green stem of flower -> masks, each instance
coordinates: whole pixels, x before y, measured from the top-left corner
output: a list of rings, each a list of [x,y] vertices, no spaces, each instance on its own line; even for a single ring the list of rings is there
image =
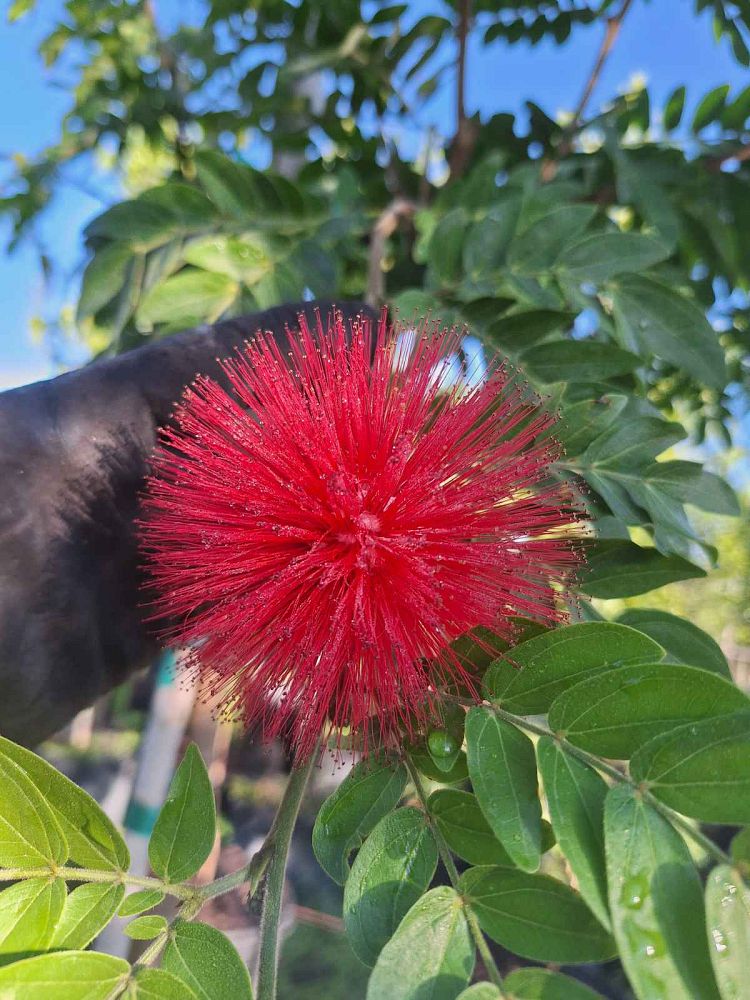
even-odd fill
[[[267,839],[270,843],[270,857],[267,863],[267,878],[264,891],[260,930],[260,946],[256,1000],[275,1000],[278,957],[278,933],[285,873],[290,843],[303,795],[318,753],[318,747],[304,765],[292,771],[283,797]]]
[[[441,859],[454,889],[458,891],[459,875],[450,848],[429,809],[428,798],[418,771],[408,753],[405,757],[405,764],[415,789],[416,794],[422,806],[435,839]],[[470,931],[490,979],[504,998],[503,980],[477,919],[469,905],[465,904],[464,909]]]

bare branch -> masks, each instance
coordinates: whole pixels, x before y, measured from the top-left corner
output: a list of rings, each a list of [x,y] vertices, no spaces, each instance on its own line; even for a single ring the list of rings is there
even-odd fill
[[[471,0],[461,0],[457,33],[458,46],[457,69],[456,110],[457,128],[453,139],[449,162],[451,179],[462,176],[469,162],[476,142],[478,130],[476,124],[467,117],[465,103],[466,67],[466,56],[472,16]]]
[[[555,161],[571,153],[574,135],[581,129],[585,112],[591,97],[600,79],[604,67],[618,37],[624,20],[632,4],[632,0],[623,0],[619,12],[607,19],[605,32],[594,63],[586,82],[570,123],[557,149],[555,158],[546,160],[542,168],[542,180],[546,182],[553,179],[557,169]]]
[[[368,304],[374,307],[381,305],[385,297],[385,280],[382,265],[386,241],[396,229],[401,219],[412,217],[417,207],[414,202],[404,198],[396,198],[379,216],[373,228],[370,239],[368,262],[368,272],[367,287],[365,299]]]

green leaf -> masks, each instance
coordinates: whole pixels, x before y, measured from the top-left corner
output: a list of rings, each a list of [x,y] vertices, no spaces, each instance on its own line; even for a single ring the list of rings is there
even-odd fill
[[[460,207],[448,212],[438,223],[431,237],[428,253],[431,267],[440,281],[448,285],[457,284],[461,279],[463,272],[462,256],[464,240],[468,224],[465,211]]]
[[[202,1000],[252,1000],[253,992],[247,968],[231,942],[219,931],[203,923],[179,920],[174,924],[163,958],[162,967],[182,981]]]
[[[730,668],[721,649],[714,639],[692,623],[669,613],[655,609],[638,609],[628,609],[619,617],[618,622],[636,629],[650,636],[666,650],[666,662],[681,663],[697,666],[721,675],[730,680],[732,679]]]
[[[127,981],[129,966],[125,960],[100,953],[84,951],[70,951],[37,956],[0,968],[0,996],[9,1000],[84,1000],[107,1000],[116,994],[117,987]]]
[[[67,860],[81,867],[89,867],[98,869],[127,871],[130,863],[129,851],[120,833],[98,804],[90,795],[36,754],[1,737],[0,751],[13,760],[28,776],[51,808],[68,844]]]
[[[382,948],[394,933],[402,918],[430,884],[436,868],[438,855],[436,843],[423,813],[416,808],[402,808],[382,818],[366,840],[354,861],[344,889],[343,916],[348,940],[354,952],[363,963],[373,967]]]
[[[450,848],[458,856],[473,865],[491,864],[512,865],[511,859],[494,834],[483,814],[474,795],[468,792],[452,789],[440,789],[432,793],[429,800],[429,811]]]
[[[376,824],[397,805],[403,793],[407,778],[406,769],[391,758],[383,757],[364,760],[356,765],[335,791],[323,804],[316,819],[312,835],[312,846],[318,862],[334,881],[343,884],[349,872],[349,857],[352,851],[357,849]]]
[[[637,233],[619,232],[592,233],[564,249],[557,260],[556,266],[565,269],[566,277],[575,282],[590,282],[598,285],[619,274],[641,272],[666,258],[670,251],[658,239]]]
[[[87,241],[104,237],[111,240],[128,244],[134,250],[146,251],[166,242],[179,231],[180,225],[176,214],[167,206],[162,203],[151,203],[147,200],[135,199],[116,204],[95,218],[84,231]]]
[[[663,126],[666,131],[671,131],[679,125],[685,104],[686,90],[685,86],[678,86],[670,95],[665,105],[663,115]]]
[[[511,1000],[602,1000],[600,995],[585,985],[558,972],[539,968],[523,968],[514,971],[504,979],[504,987]]]
[[[538,794],[536,764],[533,745],[526,735],[484,706],[470,709],[466,719],[467,760],[472,783],[480,807],[491,828],[516,865],[528,871],[534,871],[539,867],[541,855],[541,807]]]
[[[133,253],[132,249],[125,244],[115,243],[97,250],[88,265],[84,273],[77,308],[77,317],[79,321],[93,315],[115,297],[125,283]]]
[[[508,262],[512,268],[522,273],[535,273],[551,267],[565,246],[576,239],[584,230],[596,212],[596,206],[588,205],[563,205],[548,212],[536,220],[518,236],[514,239],[508,254]]]
[[[582,897],[603,926],[610,929],[607,897],[603,818],[607,785],[597,772],[565,751],[552,738],[542,737],[537,744],[537,755],[552,824],[560,847],[575,876]]]
[[[230,236],[216,234],[191,241],[186,247],[183,254],[185,262],[207,271],[225,275],[237,281],[252,286],[267,274],[274,266],[273,256],[267,240],[261,234],[250,233],[240,236]]]
[[[441,886],[432,890],[416,902],[404,918],[393,936],[381,952],[368,984],[367,1000],[452,1000],[468,984],[474,967],[475,953],[461,899],[453,888]]]
[[[2,809],[0,813],[0,867],[13,868],[47,868],[51,865],[62,865],[68,857],[68,847],[63,833],[50,807],[31,779],[4,750],[4,744],[8,741],[2,740],[0,744],[0,786],[2,790]]]
[[[78,886],[68,894],[62,913],[55,929],[51,944],[55,948],[77,950],[86,948],[113,917],[124,895],[124,886],[116,883],[85,883]]]
[[[692,122],[692,130],[697,133],[706,126],[720,117],[730,88],[728,84],[718,86],[707,93],[698,104]]]
[[[449,771],[444,771],[436,766],[428,752],[420,747],[409,747],[409,754],[420,773],[432,780],[444,784],[454,784],[468,780],[468,771],[466,755],[462,750],[458,755],[454,764]]]
[[[681,460],[654,463],[644,470],[644,477],[657,485],[676,500],[720,515],[737,516],[741,513],[737,496],[729,484],[719,476],[704,470],[700,464]]]
[[[149,843],[149,860],[155,875],[172,882],[185,881],[197,872],[213,848],[216,832],[216,815],[213,789],[203,760],[196,745],[190,744],[172,780],[167,797],[156,821]]]
[[[644,782],[656,798],[685,815],[709,822],[736,824],[750,823],[750,710],[736,713],[689,724],[656,737],[640,748],[631,761],[631,772],[635,781]],[[745,706],[750,709],[750,702],[745,698]]]
[[[628,396],[615,394],[608,394],[595,399],[584,400],[565,407],[555,427],[555,436],[564,449],[566,456],[573,457],[582,453],[598,436],[611,427],[628,404]]]
[[[524,368],[536,379],[545,383],[578,381],[583,382],[603,380],[634,371],[641,363],[637,356],[612,345],[589,340],[560,340],[554,342],[539,344],[522,354],[521,361]]]
[[[708,876],[705,889],[705,899],[709,952],[722,1000],[740,1000],[748,995],[748,970],[750,966],[750,891],[736,870],[727,865],[718,865]]]
[[[613,295],[615,318],[628,346],[640,345],[641,349],[655,354],[696,378],[700,383],[716,388],[723,388],[727,378],[723,351],[717,335],[706,318],[703,311],[695,302],[669,287],[651,278],[633,275],[619,278]]]
[[[732,839],[730,847],[730,853],[733,860],[747,872],[750,872],[750,825],[744,829],[738,832]]]
[[[136,318],[140,328],[148,330],[158,323],[168,323],[173,327],[187,327],[204,322],[215,322],[228,308],[238,295],[239,287],[237,281],[224,274],[188,268],[158,284],[145,295],[139,304]]]
[[[608,791],[605,807],[605,836],[610,912],[620,956],[636,996],[644,1000],[667,996],[672,1000],[712,1000],[717,996],[709,962],[700,879],[682,838],[633,788],[621,785]]]
[[[151,940],[157,937],[166,930],[168,923],[166,918],[161,915],[154,914],[137,917],[126,925],[123,932],[132,939],[137,940]]]
[[[460,993],[456,1000],[503,1000],[503,997],[496,986],[489,982],[484,981],[476,983]]]
[[[159,890],[151,889],[144,889],[129,894],[124,898],[117,911],[118,915],[122,917],[133,916],[151,909],[159,904],[165,897],[165,893]]]
[[[627,541],[600,541],[590,547],[586,568],[582,574],[581,587],[589,596],[604,599],[631,597],[654,590],[673,582],[706,576],[706,571],[678,556],[664,556],[655,549],[642,547]]]
[[[14,884],[0,892],[0,965],[23,958],[25,954],[46,950],[49,946],[65,902],[66,888],[63,879],[31,878]]]
[[[220,152],[203,150],[196,155],[195,162],[199,181],[211,200],[224,215],[232,219],[251,218],[258,208],[258,193],[253,181],[254,170],[236,162]]]
[[[549,713],[549,728],[565,735],[570,742],[590,752],[614,759],[627,759],[648,740],[689,723],[719,716],[727,716],[750,707],[750,700],[733,684],[714,673],[681,664],[642,664],[623,667],[585,679],[561,694],[554,702]]]
[[[515,714],[541,714],[546,712],[558,695],[587,676],[620,666],[654,661],[661,658],[663,650],[658,643],[632,628],[610,622],[591,622],[575,624],[552,630],[518,645],[505,657],[492,664],[484,679],[484,688],[489,698]]]
[[[530,347],[550,334],[571,327],[575,317],[574,313],[548,309],[530,309],[503,316],[489,325],[487,332],[488,339],[495,345],[510,351],[520,351]]]
[[[477,281],[500,268],[503,264],[512,239],[520,210],[521,198],[513,196],[498,204],[493,205],[487,217],[475,223],[469,228],[463,247],[463,271],[473,281]]]
[[[199,1000],[198,996],[183,982],[175,976],[163,970],[141,967],[136,970],[131,980],[136,1000]]]
[[[536,873],[532,874],[498,866],[472,868],[463,873],[459,882],[459,890],[489,937],[517,955],[534,960],[572,964],[607,960],[615,954],[614,942],[588,909],[579,895],[567,885],[547,875]]]

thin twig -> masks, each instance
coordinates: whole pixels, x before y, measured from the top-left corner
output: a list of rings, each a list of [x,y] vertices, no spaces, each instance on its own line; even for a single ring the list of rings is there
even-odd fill
[[[618,13],[607,19],[605,33],[598,51],[593,65],[573,114],[573,118],[565,131],[556,151],[555,157],[546,160],[542,167],[542,180],[547,182],[553,179],[557,171],[556,161],[568,155],[572,149],[574,137],[581,129],[585,112],[591,97],[600,79],[605,64],[619,35],[624,20],[632,4],[632,0],[624,0]]]
[[[462,176],[468,165],[477,139],[477,128],[467,116],[465,96],[466,82],[466,57],[472,17],[472,0],[461,0],[457,30],[458,52],[456,66],[457,77],[456,86],[456,132],[452,142],[449,163],[451,179],[456,179]]]
[[[649,791],[645,783],[637,783],[627,774],[597,756],[578,747],[545,726],[504,710],[499,705],[484,700],[483,706],[490,709],[494,714],[515,726],[539,736],[547,736],[554,740],[560,748],[577,759],[611,778],[616,782],[628,785],[639,793],[646,802],[689,837],[702,847],[704,851],[720,863],[733,865],[732,859],[698,828],[692,826],[688,820],[664,804]],[[467,699],[445,696],[459,704],[471,706],[477,704]]]
[[[385,280],[382,265],[386,241],[396,229],[401,219],[412,217],[417,209],[415,203],[405,198],[396,198],[379,216],[372,230],[370,239],[368,261],[368,274],[366,294],[365,298],[368,305],[377,308],[382,304],[385,297]]]
[[[406,755],[405,764],[415,789],[416,794],[425,814],[436,842],[441,859],[454,889],[458,890],[458,886],[460,877],[448,844],[429,810],[428,799],[418,771],[410,757]],[[502,977],[476,917],[470,906],[465,904],[464,909],[470,932],[492,983],[496,986],[502,997],[506,996],[504,990]]]

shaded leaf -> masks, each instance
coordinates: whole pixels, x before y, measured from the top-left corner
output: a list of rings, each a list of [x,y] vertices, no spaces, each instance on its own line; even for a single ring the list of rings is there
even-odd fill
[[[146,330],[159,323],[168,323],[173,327],[187,327],[203,322],[214,322],[233,303],[239,291],[238,283],[228,275],[196,269],[188,268],[152,288],[141,300],[137,312],[137,323]]]
[[[637,356],[612,345],[589,340],[559,340],[540,344],[522,353],[522,364],[531,375],[542,382],[577,381],[585,382],[603,380],[634,371],[641,363]]]
[[[607,599],[630,597],[657,589],[675,581],[704,577],[706,571],[678,556],[664,556],[655,549],[642,547],[627,541],[601,541],[590,547],[590,553],[581,581],[582,589],[592,597]]]
[[[750,891],[736,870],[727,865],[718,865],[708,876],[705,889],[705,899],[709,952],[722,1000],[740,1000],[747,995],[750,964]]]
[[[579,895],[567,885],[547,875],[500,867],[475,867],[463,873],[459,882],[459,889],[489,937],[518,955],[535,960],[572,964],[607,960],[615,955],[614,942],[588,909]]]
[[[484,688],[489,698],[515,714],[540,714],[546,712],[559,694],[587,676],[620,666],[658,660],[663,654],[663,649],[657,642],[632,628],[609,622],[576,623],[552,630],[518,645],[504,658],[493,663],[484,678]]]
[[[449,886],[440,886],[430,891],[414,904],[381,952],[368,984],[367,1000],[447,1000],[453,1000],[470,979],[474,966],[475,952],[460,896]]]
[[[165,970],[187,984],[200,1000],[252,1000],[253,992],[247,968],[231,942],[219,931],[203,923],[178,920],[173,926],[164,954],[162,965]]]
[[[504,987],[512,1000],[602,1000],[600,995],[585,985],[558,972],[539,968],[514,969],[504,980]]]
[[[731,680],[732,676],[725,656],[713,638],[692,623],[669,613],[655,609],[638,609],[628,609],[618,618],[619,623],[630,626],[650,636],[666,650],[666,662],[674,662],[697,666],[714,672]]]
[[[642,664],[623,667],[585,679],[561,694],[554,702],[549,713],[549,728],[565,735],[570,742],[590,752],[617,759],[625,759],[650,739],[689,723],[719,716],[728,716],[750,707],[750,700],[734,685],[718,675],[701,669],[680,664]]]
[[[658,239],[637,233],[625,232],[605,232],[591,234],[564,249],[557,260],[556,265],[564,269],[569,280],[598,284],[620,274],[642,272],[667,257],[670,251]]]
[[[620,956],[636,996],[643,999],[661,996],[676,1000],[711,999],[717,996],[709,961],[700,879],[682,838],[633,788],[622,785],[609,790],[605,806],[605,836],[610,912]]]
[[[432,793],[429,800],[429,810],[451,850],[462,859],[474,865],[490,864],[512,865],[511,859],[492,831],[480,808],[475,795],[468,792],[452,789],[440,789]]]
[[[407,778],[406,769],[390,757],[369,758],[356,765],[322,806],[316,819],[312,835],[312,846],[318,862],[333,880],[343,885],[349,872],[349,857],[352,851],[357,849],[376,824],[397,805],[403,793]]]
[[[355,954],[367,965],[374,965],[381,950],[394,933],[402,918],[430,884],[437,865],[437,847],[424,815],[420,810],[411,807],[400,809],[382,818],[367,838],[354,861],[344,889],[343,914],[348,940]]]
[[[565,751],[550,737],[542,737],[537,744],[537,755],[552,824],[560,847],[575,876],[582,897],[603,926],[610,929],[607,895],[603,816],[607,785],[597,772]]]
[[[653,739],[640,748],[631,761],[631,772],[635,781],[644,782],[656,798],[683,814],[709,822],[737,824],[750,823],[750,710],[731,715],[707,719],[674,729]]]
[[[701,308],[692,300],[651,278],[631,275],[619,278],[613,296],[616,320],[626,336],[624,342],[630,347],[634,343],[689,373],[701,383],[717,388],[723,388],[726,382],[724,355],[716,333],[710,325]]]
[[[141,967],[136,970],[131,981],[137,1000],[200,1000],[197,994],[192,991],[185,983],[172,974],[160,969]]]
[[[488,707],[475,707],[469,711],[466,721],[467,760],[472,783],[480,807],[491,828],[517,866],[529,871],[537,870],[541,856],[541,807],[538,794],[536,764],[533,745],[527,736],[511,724],[501,719]]]

